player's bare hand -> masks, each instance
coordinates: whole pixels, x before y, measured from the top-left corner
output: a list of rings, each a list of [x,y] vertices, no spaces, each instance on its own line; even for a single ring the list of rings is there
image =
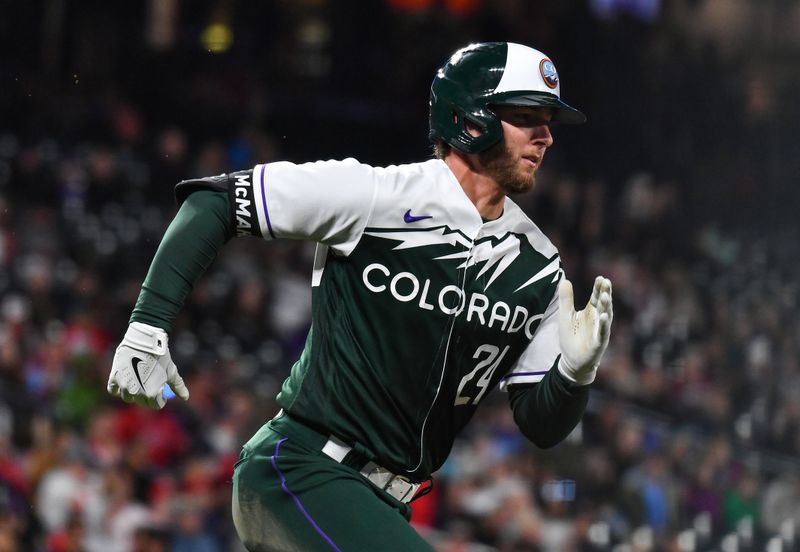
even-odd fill
[[[189,392],[175,365],[172,360],[168,348],[168,336],[163,329],[138,322],[132,322],[121,343],[116,350],[107,387],[109,393],[119,397],[126,402],[133,403],[155,409],[161,409],[166,403],[164,392],[164,384],[169,384],[175,394],[184,400],[188,400]]]
[[[575,311],[572,284],[565,278],[559,283],[559,336],[561,351],[559,369],[563,375],[581,385],[590,384],[595,378],[597,369],[609,342],[611,326],[613,319],[612,286],[610,279],[599,276],[595,279],[590,299],[582,311]]]

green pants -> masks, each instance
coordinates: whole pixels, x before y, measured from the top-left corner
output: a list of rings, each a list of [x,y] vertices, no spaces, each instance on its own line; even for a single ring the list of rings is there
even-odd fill
[[[245,445],[234,469],[232,507],[235,527],[246,548],[251,552],[291,552],[335,551],[348,552],[433,551],[432,547],[424,541],[409,523],[411,508],[378,489],[351,467],[338,463],[320,451],[328,437],[314,431],[282,414],[264,425]]]

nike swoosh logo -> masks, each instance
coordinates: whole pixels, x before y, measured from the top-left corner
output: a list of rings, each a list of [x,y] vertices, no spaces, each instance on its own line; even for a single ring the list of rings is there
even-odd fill
[[[405,212],[403,218],[404,222],[409,223],[417,222],[418,221],[427,219],[431,219],[434,217],[429,215],[415,216],[411,214],[411,210],[410,209]]]
[[[138,381],[143,391],[145,388],[139,372],[138,366],[143,360],[137,357],[132,357],[132,364],[133,370]]]

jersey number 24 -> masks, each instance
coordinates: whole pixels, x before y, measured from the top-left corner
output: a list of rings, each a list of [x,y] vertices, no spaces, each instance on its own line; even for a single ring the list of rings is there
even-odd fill
[[[475,367],[472,371],[465,375],[461,380],[458,387],[457,394],[454,405],[457,406],[469,404],[471,400],[473,405],[477,405],[487,390],[492,376],[511,346],[507,346],[501,351],[497,346],[489,344],[484,344],[479,346],[473,356],[473,359],[478,359],[485,356]],[[473,397],[464,395],[468,383],[478,376],[482,372],[478,379],[475,383],[475,387],[481,390]]]

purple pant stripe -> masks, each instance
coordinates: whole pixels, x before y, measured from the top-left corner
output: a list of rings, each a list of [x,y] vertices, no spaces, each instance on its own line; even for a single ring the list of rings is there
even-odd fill
[[[266,195],[264,185],[264,179],[265,167],[262,166],[260,182],[261,190],[262,203],[265,215],[265,218],[267,225],[269,233],[273,239],[276,239],[275,235],[272,228],[266,202]]]
[[[280,479],[282,488],[293,500],[304,516],[314,528],[317,533],[325,539],[332,548],[338,552],[342,552],[318,525],[304,507],[297,496],[288,488],[285,477],[277,466],[276,461],[279,454],[280,447],[282,443],[289,439],[286,437],[279,441],[276,446],[274,455],[271,460],[272,465]]]

